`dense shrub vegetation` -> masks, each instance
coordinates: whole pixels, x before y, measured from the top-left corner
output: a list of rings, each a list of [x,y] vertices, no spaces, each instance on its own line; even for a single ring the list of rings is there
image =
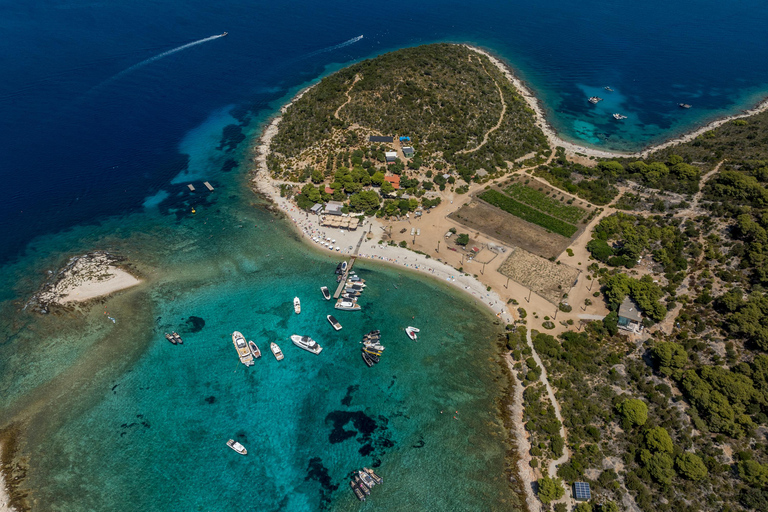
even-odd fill
[[[550,216],[515,200],[494,189],[490,189],[477,196],[486,202],[522,219],[542,227],[553,232],[569,238],[575,234],[578,230],[576,226]]]

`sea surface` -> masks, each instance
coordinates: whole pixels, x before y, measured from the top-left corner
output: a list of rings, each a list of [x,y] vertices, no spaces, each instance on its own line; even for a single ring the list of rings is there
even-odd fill
[[[345,329],[335,334],[323,317],[332,310],[321,298],[318,286],[332,284],[336,259],[311,252],[247,187],[251,144],[271,115],[301,88],[347,64],[399,48],[440,41],[475,43],[509,62],[543,102],[550,122],[564,138],[600,148],[632,151],[757,104],[768,92],[767,11],[761,1],[595,2],[449,2],[429,0],[412,4],[308,2],[134,0],[103,2],[49,0],[0,2],[4,51],[0,53],[0,185],[0,430],[14,424],[21,429],[20,450],[30,467],[24,484],[40,510],[344,510],[359,506],[345,483],[351,469],[367,464],[378,466],[387,479],[367,504],[389,510],[483,510],[511,508],[515,499],[503,476],[505,444],[497,407],[506,382],[498,360],[493,317],[445,286],[405,272],[363,263],[359,271],[371,284],[364,298],[365,312],[337,314]],[[104,248],[126,259],[146,282],[89,310],[42,316],[23,308],[27,299],[69,256]],[[373,370],[363,366],[357,342],[361,334],[376,327],[384,331],[385,357]],[[238,328],[267,353],[252,369],[238,364],[228,334]],[[292,333],[312,334],[326,348],[319,357],[302,352],[287,341]],[[249,457],[239,457],[223,444],[231,436],[248,445]],[[266,350],[271,339],[281,343],[287,358],[278,364]],[[169,345],[161,335],[174,328],[187,340],[182,348]],[[409,342],[401,328],[412,323],[422,328],[423,341]],[[303,314],[293,314],[290,301],[296,294],[303,298]],[[585,100],[591,94],[605,98],[595,107]],[[622,123],[612,120],[613,111],[628,115]],[[201,184],[206,179],[217,189],[209,194]]]

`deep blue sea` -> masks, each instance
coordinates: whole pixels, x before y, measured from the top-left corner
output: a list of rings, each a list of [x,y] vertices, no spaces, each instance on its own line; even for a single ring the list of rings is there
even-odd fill
[[[13,421],[30,435],[20,448],[32,467],[27,480],[40,510],[114,510],[122,498],[133,504],[124,510],[346,510],[356,505],[343,480],[354,463],[382,464],[393,481],[379,493],[392,511],[416,502],[422,510],[478,510],[478,504],[511,507],[503,479],[504,447],[487,441],[502,434],[492,411],[503,385],[489,319],[464,299],[435,284],[374,266],[362,269],[378,287],[375,304],[337,337],[307,320],[324,312],[316,288],[336,262],[307,252],[285,226],[263,210],[246,185],[248,146],[264,121],[301,87],[348,63],[403,47],[442,41],[471,43],[488,49],[510,63],[544,103],[550,123],[566,138],[604,149],[635,150],[753,105],[768,93],[768,47],[765,43],[768,9],[759,1],[602,2],[555,0],[536,2],[308,2],[127,0],[104,2],[49,0],[0,2],[3,50],[0,54],[0,266],[0,430]],[[105,324],[103,311],[44,318],[20,310],[25,298],[68,256],[106,247],[136,263],[148,282],[137,290],[109,300],[104,307],[120,314],[118,324]],[[321,359],[290,350],[282,367],[267,357],[254,372],[234,364],[227,334],[238,327],[263,343],[305,328],[328,340]],[[364,330],[390,324],[389,336],[402,344],[379,374],[367,372],[347,349]],[[436,334],[430,345],[409,346],[399,330],[425,301],[432,304]],[[465,499],[452,508],[430,488],[440,470]],[[183,355],[173,354],[158,335],[173,326],[190,336]],[[257,457],[240,460],[220,448],[222,438],[234,435],[246,442]],[[442,424],[436,410],[456,406],[484,415],[466,422]],[[301,321],[291,315],[290,300],[297,292],[314,297]],[[186,182],[211,181],[217,194],[189,193]],[[391,297],[387,284],[400,278],[407,293]],[[251,496],[232,490],[233,483],[256,488]],[[585,99],[593,93],[606,99],[594,108]],[[622,124],[610,118],[613,111],[628,115]],[[199,331],[190,316],[206,320]]]

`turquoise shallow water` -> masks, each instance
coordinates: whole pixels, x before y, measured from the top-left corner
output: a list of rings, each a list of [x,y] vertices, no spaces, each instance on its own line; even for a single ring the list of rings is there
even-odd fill
[[[31,490],[38,510],[349,510],[361,507],[347,486],[349,472],[364,465],[378,467],[386,481],[362,508],[396,510],[451,510],[508,509],[516,499],[505,478],[505,438],[497,403],[507,381],[497,357],[495,319],[445,284],[362,260],[355,268],[369,284],[361,300],[363,312],[338,312],[320,295],[320,285],[333,286],[336,259],[312,252],[285,222],[268,213],[246,187],[243,173],[217,178],[217,191],[191,216],[179,197],[176,210],[148,210],[47,242],[50,248],[108,246],[134,260],[148,282],[82,312],[65,312],[46,317],[16,310],[14,321],[4,326],[6,343],[0,346],[2,407],[25,432],[20,449],[30,465],[25,487]],[[386,350],[379,365],[369,369],[360,358],[360,336],[373,328],[381,329]],[[239,363],[229,334],[235,329],[257,342],[265,355],[249,369]],[[325,348],[318,357],[296,348],[288,338],[293,333],[311,335]],[[224,445],[231,436],[246,445],[250,454],[242,458]],[[186,339],[183,346],[171,346],[161,334],[175,329]],[[408,339],[402,328],[412,324],[423,329],[418,343]],[[268,350],[270,340],[282,346],[286,358],[278,363]],[[324,318],[333,313],[345,327],[337,334]],[[302,314],[294,314],[291,301],[296,294],[302,299]]]

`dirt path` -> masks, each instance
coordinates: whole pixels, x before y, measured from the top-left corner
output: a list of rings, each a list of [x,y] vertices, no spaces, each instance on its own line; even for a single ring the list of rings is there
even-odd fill
[[[518,476],[521,480],[527,506],[529,512],[541,512],[541,505],[533,491],[533,484],[536,479],[532,468],[530,465],[531,458],[530,451],[530,440],[526,431],[523,419],[523,396],[524,388],[521,381],[517,377],[517,373],[514,367],[514,361],[508,353],[505,359],[515,384],[513,405],[510,407],[512,420],[515,427],[514,432],[518,453]]]
[[[507,108],[503,93],[500,87],[487,71],[481,61],[481,65],[486,73],[493,81],[499,93],[502,105],[502,110],[498,122],[485,133],[483,140],[479,145],[472,149],[458,151],[456,154],[463,154],[475,152],[484,146],[488,141],[490,134],[497,130],[502,124]]]
[[[546,388],[548,397],[554,408],[556,417],[560,423],[560,429],[559,433],[564,442],[563,455],[557,459],[550,462],[548,469],[548,474],[551,479],[557,476],[557,467],[569,461],[570,457],[570,453],[567,442],[567,435],[563,423],[560,406],[556,398],[553,390],[548,380],[547,371],[534,347],[531,335],[531,330],[527,329],[526,340],[528,345],[532,352],[532,356],[538,366],[541,368],[540,381]],[[557,502],[565,502],[570,511],[575,505],[572,498],[570,488],[566,488],[564,497]]]
[[[340,110],[344,107],[351,101],[350,92],[357,82],[361,80],[360,74],[356,74],[354,79],[348,90],[344,93],[348,100],[338,107],[334,113],[334,117],[339,120],[339,114]]]

